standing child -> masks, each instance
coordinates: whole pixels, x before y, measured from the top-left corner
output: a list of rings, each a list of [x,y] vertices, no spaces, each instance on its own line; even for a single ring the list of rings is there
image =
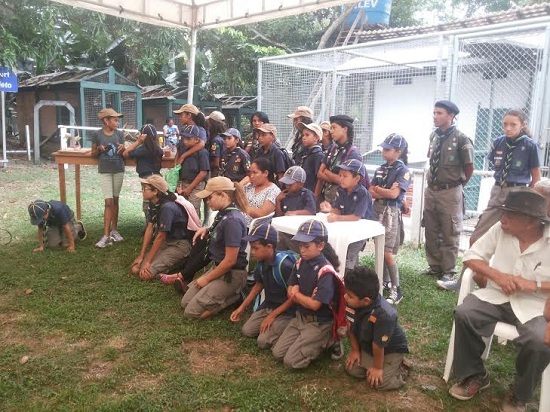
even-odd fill
[[[334,144],[331,133],[331,126],[330,122],[326,121],[323,121],[320,125],[323,132],[322,141],[321,139],[321,144],[324,156],[328,153]]]
[[[287,115],[287,117],[292,119],[293,123],[293,127],[297,130],[291,148],[293,163],[298,165],[304,150],[302,144],[302,131],[303,129],[298,126],[300,123],[309,124],[313,122],[313,110],[306,106],[300,106],[296,108],[294,113]]]
[[[316,220],[308,220],[301,225],[293,239],[300,242],[299,246],[301,258],[296,265],[289,279],[287,293],[289,299],[293,301],[296,306],[296,316],[292,319],[272,350],[274,357],[278,360],[284,362],[285,366],[294,369],[306,368],[313,360],[317,359],[332,341],[333,321],[333,314],[329,305],[336,299],[335,275],[339,265],[339,260],[333,248],[328,242],[328,233],[324,224]]]
[[[287,252],[276,252],[278,233],[269,223],[262,223],[253,229],[244,239],[250,243],[251,252],[257,263],[254,273],[254,279],[255,283],[248,295],[242,303],[231,315],[230,320],[238,323],[246,309],[263,290],[266,298],[245,323],[242,328],[242,334],[247,337],[257,338],[258,346],[263,349],[271,348],[277,341],[294,315],[293,302],[287,298],[286,287],[296,259],[291,259]]]
[[[224,140],[222,134],[226,131],[227,127],[225,121],[225,116],[220,111],[214,111],[205,118],[208,126],[208,138],[206,148],[209,153],[211,172],[211,177],[221,176],[220,172],[221,158],[225,150],[224,145]]]
[[[209,174],[210,168],[208,153],[205,149],[201,149],[191,155],[182,163],[177,190],[178,193],[190,201],[193,205],[199,217],[201,216],[200,212],[201,200],[196,194],[204,189]],[[194,147],[198,145],[200,141],[198,126],[186,126],[181,133],[182,138],[178,147],[178,157],[183,157],[187,151],[191,151]]]
[[[399,134],[390,134],[381,145],[383,158],[386,162],[377,169],[368,191],[374,200],[374,219],[378,221],[385,226],[385,242],[384,259],[391,283],[391,287],[388,299],[389,303],[396,305],[404,298],[401,290],[398,269],[394,256],[397,252],[400,245],[400,210],[406,191],[410,184],[410,174],[407,166],[407,152],[408,146],[406,140]]]
[[[340,181],[337,192],[337,196],[332,205],[326,201],[322,202],[320,206],[321,211],[328,213],[327,222],[346,221],[357,221],[361,219],[373,219],[372,199],[370,194],[360,182],[366,177],[366,169],[362,162],[356,159],[349,159],[338,166],[338,174]],[[364,248],[366,241],[359,241],[350,244],[348,248],[346,259],[346,270],[354,268],[357,265],[359,252]]]
[[[177,124],[176,126],[174,120],[171,116],[166,119],[166,123],[163,128],[164,137],[167,144],[177,145],[179,136],[179,130]],[[157,142],[158,144],[158,140],[157,138]]]
[[[220,170],[220,175],[228,178],[234,182],[241,182],[246,177],[247,177],[250,170],[250,156],[245,150],[239,147],[239,144],[241,137],[240,131],[234,128],[231,128],[223,133],[224,140],[226,149],[222,156]]]
[[[275,142],[277,138],[277,130],[274,125],[267,123],[256,129],[255,130],[258,136],[259,145],[259,149],[256,155],[252,160],[263,158],[268,159],[271,163],[274,173],[274,181],[278,181],[283,175],[286,170],[284,156],[281,150],[276,146]]]
[[[61,245],[67,249],[71,253],[75,251],[75,240],[78,239],[82,240],[86,238],[86,232],[81,221],[75,221],[73,212],[66,204],[59,201],[53,200],[46,202],[42,200],[34,200],[28,207],[28,211],[30,216],[31,224],[38,227],[38,237],[39,247],[33,250],[36,252],[42,252],[45,246],[50,248],[54,248]]]
[[[350,324],[348,333],[351,349],[345,363],[346,372],[359,379],[366,379],[372,388],[379,390],[388,390],[400,388],[404,385],[410,367],[404,357],[408,350],[408,344],[406,336],[398,321],[397,312],[379,293],[379,282],[377,274],[369,268],[360,266],[347,272],[344,278],[346,292],[345,297],[347,306],[346,311]]]
[[[322,136],[322,130],[320,126],[314,123],[307,124],[303,123],[299,123],[297,126],[302,133],[301,142],[302,150],[300,156],[296,158],[295,164],[302,167],[306,173],[306,180],[304,184],[304,187],[313,193],[317,184],[317,174],[321,165],[324,156],[319,142]]]
[[[103,237],[94,245],[98,248],[103,248],[112,243],[112,241],[117,242],[124,240],[118,231],[119,201],[119,197],[124,177],[124,172],[125,168],[123,156],[124,148],[124,135],[122,131],[118,130],[118,119],[124,117],[111,108],[102,109],[102,110],[98,113],[98,117],[102,123],[102,129],[93,132],[91,136],[92,148],[91,153],[93,157],[98,157],[98,164],[99,180],[104,199],[104,222]]]

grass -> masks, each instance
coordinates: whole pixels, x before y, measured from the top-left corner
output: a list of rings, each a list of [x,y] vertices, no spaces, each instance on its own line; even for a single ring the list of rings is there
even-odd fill
[[[9,245],[0,248],[0,411],[66,410],[131,411],[335,411],[372,411],[495,410],[513,375],[513,346],[495,345],[488,363],[493,385],[491,389],[467,403],[456,401],[447,394],[447,385],[441,380],[456,295],[435,289],[434,280],[417,274],[426,265],[422,251],[403,248],[398,257],[405,298],[399,306],[400,320],[408,335],[414,371],[404,389],[390,393],[378,393],[369,389],[365,382],[355,381],[343,372],[341,363],[324,357],[302,372],[291,372],[273,360],[270,352],[257,349],[254,340],[241,337],[239,326],[231,324],[228,311],[204,323],[183,319],[176,292],[156,282],[145,283],[128,276],[130,264],[139,251],[143,221],[139,188],[134,170],[128,170],[121,199],[120,231],[127,240],[101,251],[92,247],[102,233],[103,200],[97,184],[95,167],[84,167],[82,173],[83,216],[89,236],[78,245],[75,255],[59,250],[36,254],[36,228],[29,224],[26,206],[33,199],[58,199],[57,169],[50,163],[34,166],[10,161],[8,168],[0,170],[0,228],[9,230],[15,238]],[[69,182],[68,193],[73,196],[74,183]],[[373,265],[373,257],[367,257],[365,263]],[[29,356],[27,363],[19,363],[23,356]],[[69,197],[68,204],[74,207],[74,197]]]

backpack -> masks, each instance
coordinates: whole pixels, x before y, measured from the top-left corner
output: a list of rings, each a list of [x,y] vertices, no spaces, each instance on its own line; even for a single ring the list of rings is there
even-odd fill
[[[283,147],[282,147],[280,148],[279,148],[283,155],[283,158],[285,170],[295,165],[295,163],[287,149]]]
[[[326,264],[319,269],[318,274],[318,280],[323,276],[327,274],[332,275],[334,287],[335,287],[335,295],[334,300],[329,303],[329,307],[331,310],[333,317],[333,326],[332,335],[333,343],[346,336],[348,329],[348,322],[346,316],[346,302],[344,297],[345,291],[344,281],[338,276],[334,267],[330,264]],[[301,261],[300,258],[296,264],[298,268]]]
[[[288,250],[286,251],[282,251],[276,252],[272,271],[272,275],[277,284],[282,287],[286,290],[287,286],[281,271],[283,262],[285,259],[289,259],[289,260],[294,266],[298,259],[298,255],[292,251]],[[254,305],[254,310],[255,312],[261,303],[260,294],[256,298]],[[263,266],[263,262],[259,262],[258,264],[261,268]]]

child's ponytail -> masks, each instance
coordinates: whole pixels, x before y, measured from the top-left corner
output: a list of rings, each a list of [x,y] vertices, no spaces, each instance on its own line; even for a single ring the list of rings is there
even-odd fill
[[[319,237],[314,240],[314,243],[318,244],[322,242],[325,242],[325,246],[322,253],[333,267],[338,271],[339,270],[340,262],[338,256],[335,251],[334,249],[328,241],[328,239],[323,237]]]

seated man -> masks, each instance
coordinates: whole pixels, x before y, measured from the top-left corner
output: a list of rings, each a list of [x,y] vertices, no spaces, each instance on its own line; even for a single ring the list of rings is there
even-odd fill
[[[487,283],[486,287],[471,293],[455,311],[455,353],[453,363],[453,373],[460,381],[450,388],[450,394],[460,400],[469,400],[478,392],[488,387],[490,382],[481,357],[485,347],[482,336],[491,336],[498,321],[516,325],[519,335],[515,342],[520,347],[516,362],[516,377],[501,405],[501,411],[525,411],[544,370],[550,361],[550,348],[544,345],[546,322],[543,316],[545,302],[550,292],[550,230],[548,223],[546,199],[530,188],[518,187],[509,193],[505,200],[501,219],[464,254],[464,263]]]

